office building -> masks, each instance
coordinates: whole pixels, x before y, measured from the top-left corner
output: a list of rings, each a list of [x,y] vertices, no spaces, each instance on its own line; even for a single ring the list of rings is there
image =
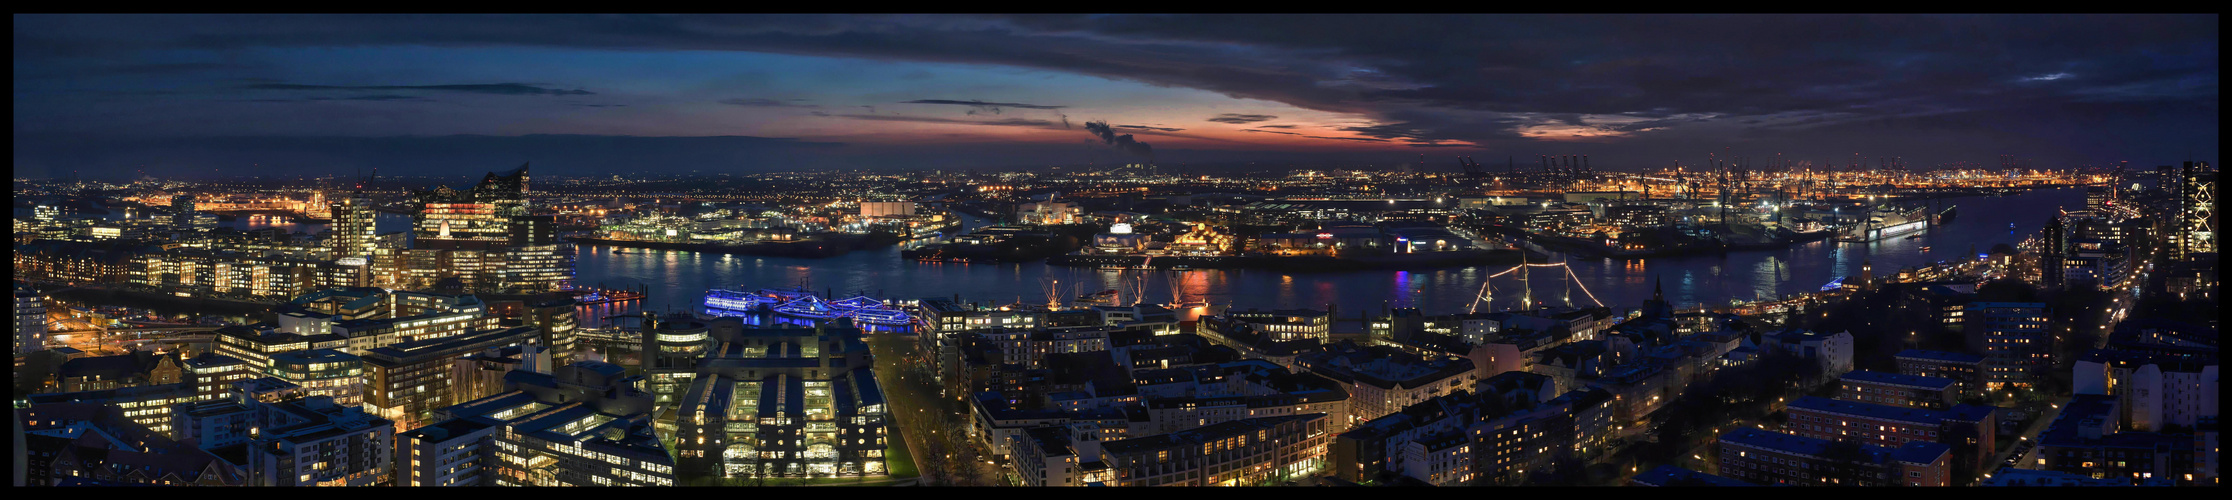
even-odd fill
[[[397,435],[398,486],[676,486],[675,464],[651,427],[653,408],[650,395],[641,390],[642,376],[626,376],[621,366],[585,360],[544,373],[513,371],[505,376],[506,392],[435,411],[436,422]]]
[[[744,477],[751,476],[812,477],[875,475],[886,473],[887,405],[860,330],[844,324],[815,328],[747,329],[737,318],[719,318],[709,326],[713,346],[693,368],[695,374],[676,406],[676,450],[680,477]]]
[[[377,212],[372,200],[358,193],[335,201],[330,207],[333,222],[329,242],[329,249],[333,258],[343,261],[352,258],[358,259],[359,265],[379,248],[376,226]]]
[[[300,386],[303,397],[329,397],[335,405],[355,406],[363,403],[362,393],[364,369],[362,358],[334,349],[313,349],[272,354],[271,363],[265,371],[266,376]]]
[[[401,424],[404,429],[414,428],[430,421],[433,411],[461,401],[452,390],[452,373],[458,358],[489,349],[532,343],[538,339],[540,333],[533,327],[512,326],[495,329],[478,331],[455,336],[400,343],[369,350],[361,354],[364,370],[364,410]]]

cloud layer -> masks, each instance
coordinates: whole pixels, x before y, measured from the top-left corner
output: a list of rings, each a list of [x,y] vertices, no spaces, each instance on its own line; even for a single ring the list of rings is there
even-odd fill
[[[261,50],[338,47],[413,47],[428,51],[517,46],[561,54],[637,54],[715,51],[998,67],[1094,77],[1158,88],[1198,89],[1235,99],[1219,112],[1159,110],[1154,102],[1137,102],[1141,115],[1115,118],[1136,123],[1214,123],[1255,126],[1223,137],[1267,138],[1283,131],[1364,152],[1456,147],[1538,154],[1592,151],[1612,163],[1655,164],[1729,146],[1810,158],[1842,158],[1857,150],[1941,161],[1982,159],[2003,153],[2048,157],[2061,164],[2195,154],[2214,158],[2218,100],[2216,15],[1394,15],[654,16],[320,16],[126,16],[20,15],[14,17],[18,129],[69,118],[70,105],[38,106],[69,88],[26,94],[25,85],[104,74],[169,79],[284,75],[251,56]],[[449,105],[456,100],[508,96],[611,97],[620,91],[533,74],[493,80],[455,68],[430,67],[414,82],[295,78],[234,84],[232,100],[398,102],[394,107]],[[850,102],[814,99],[830,108],[900,104],[965,107],[969,115],[1034,109],[1054,116],[983,121],[882,114],[838,115],[853,120],[1061,127],[1094,95],[1050,89],[990,89],[946,96],[988,99],[917,99],[918,94]],[[746,108],[812,108],[803,101],[744,97],[699,99]],[[1175,133],[1177,127],[1087,125],[1102,145],[1116,145],[1112,128]],[[1309,119],[1249,103],[1264,103],[1339,119]],[[861,79],[921,80],[925,74],[857,75]],[[85,90],[90,99],[122,99],[123,91]]]

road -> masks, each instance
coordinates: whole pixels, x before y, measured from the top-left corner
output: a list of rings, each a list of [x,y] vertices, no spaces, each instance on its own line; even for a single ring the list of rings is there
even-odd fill
[[[955,450],[975,445],[948,426],[955,417],[966,419],[972,413],[956,399],[943,396],[940,388],[931,377],[928,365],[924,362],[913,336],[877,332],[866,339],[876,360],[875,369],[883,385],[894,419],[892,425],[903,430],[901,434],[918,470],[927,475],[934,461],[926,460],[922,453],[930,449]],[[1001,477],[1004,471],[990,464],[978,463],[982,478],[991,479]],[[937,447],[930,446],[930,440],[935,440]]]

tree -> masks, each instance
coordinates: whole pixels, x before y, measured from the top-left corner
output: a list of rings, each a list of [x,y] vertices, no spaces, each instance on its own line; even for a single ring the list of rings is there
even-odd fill
[[[2035,287],[2016,278],[2003,278],[1989,282],[1978,287],[1976,291],[1976,302],[2038,302],[2039,290]]]

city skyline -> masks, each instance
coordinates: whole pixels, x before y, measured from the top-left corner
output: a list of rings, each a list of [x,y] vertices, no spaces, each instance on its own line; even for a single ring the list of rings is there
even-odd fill
[[[15,172],[11,188],[16,486],[1267,487],[1378,486],[2212,487],[2221,484],[2216,15],[114,15],[16,15]]]
[[[372,169],[399,175],[436,174],[533,160],[550,174],[952,169],[1077,165],[1254,163],[1302,167],[1425,164],[1454,172],[1449,156],[1471,156],[1492,168],[1505,155],[1524,168],[1538,155],[1586,154],[1606,171],[1703,163],[1708,153],[1838,166],[1896,156],[1915,168],[1960,161],[1989,165],[2008,153],[2054,168],[2125,161],[2141,167],[2216,156],[2216,16],[1689,16],[1683,15],[1269,16],[16,16],[15,177],[116,176],[144,169],[186,178]]]

